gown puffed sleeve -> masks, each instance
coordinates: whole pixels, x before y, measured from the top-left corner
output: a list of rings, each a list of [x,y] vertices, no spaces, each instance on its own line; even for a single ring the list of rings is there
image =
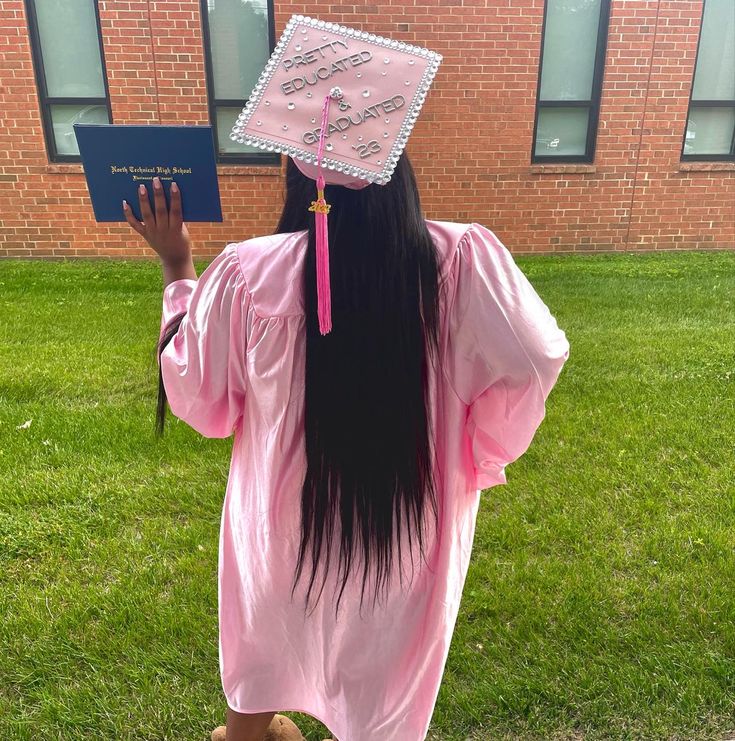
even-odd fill
[[[520,457],[528,448],[545,415],[545,403],[569,355],[569,342],[547,307],[515,262],[510,252],[490,230],[478,224],[472,224],[461,239],[454,260],[454,296],[449,318],[449,377],[455,392],[467,406],[466,431],[477,490],[507,483],[504,467]]]
[[[197,279],[183,279],[171,282],[164,289],[159,341],[169,323],[178,315],[185,312],[177,333],[172,337],[160,355],[160,367],[169,406],[173,414],[204,436],[210,438],[229,438],[243,410],[247,380],[245,363],[247,322],[250,299],[236,249],[238,243],[231,243],[213,260]]]

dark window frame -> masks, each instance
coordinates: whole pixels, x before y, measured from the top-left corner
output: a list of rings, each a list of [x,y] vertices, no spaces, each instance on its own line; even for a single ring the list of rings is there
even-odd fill
[[[48,157],[51,163],[81,163],[81,155],[63,154],[57,151],[51,115],[51,105],[103,105],[107,109],[109,123],[113,122],[103,41],[98,2],[91,0],[94,9],[105,97],[63,97],[49,96],[45,72],[35,4],[36,0],[25,0],[26,15],[39,103]]]
[[[541,100],[541,85],[547,17],[549,0],[545,0],[542,25],[536,95],[535,114],[531,146],[531,163],[593,163],[595,154],[606,53],[609,24],[611,0],[600,0],[600,11],[590,100],[568,100],[546,101]],[[584,154],[535,154],[539,115],[542,108],[560,108],[562,107],[586,107],[589,111],[585,149]]]
[[[693,100],[693,91],[702,39],[702,33],[704,26],[704,16],[707,0],[703,0],[697,46],[691,79],[687,111],[680,155],[680,161],[686,162],[699,161],[721,161],[728,162],[735,161],[735,125],[734,125],[729,154],[685,154],[686,137],[689,127],[690,116],[693,108],[730,107],[735,108],[735,100]]]
[[[213,64],[211,52],[211,38],[210,33],[207,0],[200,0],[200,7],[202,31],[203,49],[205,63],[207,94],[209,117],[211,123],[217,164],[240,164],[266,166],[281,166],[281,155],[267,152],[237,153],[223,153],[219,151],[219,140],[216,122],[216,112],[218,107],[227,107],[244,108],[246,100],[236,99],[221,99],[215,97]],[[275,45],[275,15],[274,0],[267,0],[269,44],[269,56],[273,52]]]

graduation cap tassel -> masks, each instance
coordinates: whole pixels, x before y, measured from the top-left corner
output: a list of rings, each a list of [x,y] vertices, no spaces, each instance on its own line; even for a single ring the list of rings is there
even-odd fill
[[[332,327],[331,318],[331,293],[329,267],[328,224],[327,215],[331,206],[324,200],[324,178],[320,175],[317,181],[318,195],[315,218],[316,226],[316,254],[318,311],[319,327],[322,335],[329,333]]]
[[[309,211],[315,212],[316,243],[316,266],[318,317],[320,333],[324,335],[330,332],[332,328],[331,313],[331,295],[329,265],[328,222],[327,216],[331,207],[326,201],[324,196],[325,180],[320,173],[317,179],[317,200],[312,201]],[[335,91],[331,91],[325,98],[322,110],[322,118],[317,158],[317,165],[320,169],[325,137],[327,129],[330,101]]]

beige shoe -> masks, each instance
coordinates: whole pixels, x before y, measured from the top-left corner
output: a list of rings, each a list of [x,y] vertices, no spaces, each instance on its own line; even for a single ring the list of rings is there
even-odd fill
[[[281,714],[275,714],[265,734],[264,741],[305,741],[305,740],[299,729],[291,719]],[[211,741],[226,741],[226,726],[219,726],[212,731],[211,737]]]
[[[264,741],[305,741],[304,737],[299,729],[291,719],[284,715],[276,714],[272,720],[265,734]]]

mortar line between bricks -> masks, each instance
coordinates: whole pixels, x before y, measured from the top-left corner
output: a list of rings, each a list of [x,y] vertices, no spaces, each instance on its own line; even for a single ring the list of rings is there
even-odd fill
[[[158,78],[157,73],[155,54],[155,45],[152,30],[151,11],[150,6],[151,0],[147,0],[146,4],[147,8],[148,22],[148,30],[151,43],[152,67],[153,65],[154,83],[156,104],[158,119],[158,124],[162,123],[160,108],[160,101],[157,83]]]
[[[624,246],[624,251],[629,251],[629,241],[638,175],[638,171],[641,154],[642,142],[647,110],[647,105],[651,82],[653,61],[655,57],[655,51],[659,25],[661,0],[657,0],[656,7],[656,14],[654,26],[654,30],[649,61],[649,67],[639,134],[639,138],[632,185],[627,227]]]

